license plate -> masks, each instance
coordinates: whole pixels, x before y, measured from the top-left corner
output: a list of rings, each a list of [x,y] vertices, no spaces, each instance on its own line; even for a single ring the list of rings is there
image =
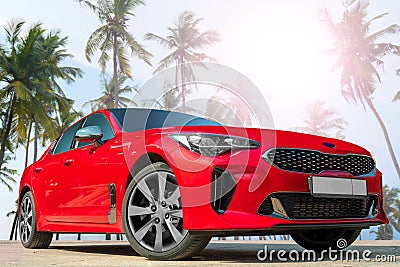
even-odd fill
[[[313,196],[328,197],[336,197],[340,196],[347,197],[347,196],[358,197],[367,196],[368,192],[367,188],[367,184],[365,180],[355,179],[329,177],[312,176],[310,179],[310,190]]]

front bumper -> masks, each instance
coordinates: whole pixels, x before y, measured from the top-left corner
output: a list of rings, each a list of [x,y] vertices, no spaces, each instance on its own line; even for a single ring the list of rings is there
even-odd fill
[[[308,181],[310,174],[284,171],[272,166],[268,163],[261,159],[261,150],[242,151],[238,153],[215,158],[212,163],[199,160],[193,153],[183,148],[178,148],[176,157],[172,154],[169,158],[178,159],[170,163],[180,187],[185,229],[192,231],[208,231],[218,233],[233,233],[237,232],[253,234],[260,233],[286,233],[292,231],[297,231],[310,227],[319,228],[328,227],[332,228],[339,227],[363,228],[388,222],[382,207],[381,173],[377,170],[374,176],[355,178],[367,180],[368,194],[376,196],[377,208],[373,215],[369,214],[363,218],[298,219],[285,218],[276,214],[268,215],[259,214],[259,209],[265,199],[273,193],[310,193]],[[223,212],[216,212],[211,203],[212,195],[212,174],[215,168],[228,170],[236,179],[236,187],[227,209]],[[187,167],[196,165],[196,172],[185,171]],[[333,177],[340,177],[341,174],[327,174]],[[249,162],[244,166],[242,162]]]

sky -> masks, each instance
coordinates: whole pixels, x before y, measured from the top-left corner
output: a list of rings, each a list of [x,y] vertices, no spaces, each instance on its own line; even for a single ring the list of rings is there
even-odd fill
[[[153,53],[153,67],[132,59],[133,84],[141,85],[149,79],[158,61],[169,52],[152,43],[143,41],[143,36],[148,32],[164,35],[179,13],[184,10],[191,10],[204,19],[199,26],[203,30],[213,29],[221,34],[221,42],[206,50],[208,54],[218,59],[219,63],[226,65],[242,73],[255,83],[270,106],[276,128],[285,129],[302,124],[307,106],[319,100],[325,101],[327,106],[336,110],[348,123],[344,132],[346,140],[362,146],[373,152],[379,169],[384,173],[384,182],[392,186],[400,187],[400,178],[396,176],[382,133],[372,113],[361,106],[347,103],[340,94],[339,72],[332,69],[333,58],[327,51],[333,47],[333,42],[327,30],[320,20],[319,10],[324,7],[329,9],[334,20],[339,18],[342,10],[341,1],[315,0],[294,1],[262,0],[245,1],[229,0],[212,1],[178,0],[153,0],[135,9],[136,16],[130,21],[129,28],[131,33]],[[96,62],[88,63],[84,55],[84,47],[89,36],[100,24],[96,16],[73,0],[13,0],[12,5],[4,4],[0,10],[0,27],[4,26],[10,19],[23,20],[29,25],[40,21],[45,28],[59,30],[63,36],[69,36],[67,50],[75,56],[65,64],[80,67],[84,72],[84,77],[73,84],[62,86],[68,97],[75,100],[75,109],[82,111],[82,103],[100,96],[99,79],[100,70]],[[400,102],[392,103],[391,99],[400,88],[400,76],[394,75],[394,70],[400,68],[400,58],[387,57],[385,69],[381,73],[383,82],[378,87],[373,99],[389,131],[397,157],[400,159],[400,129],[399,124]],[[399,18],[400,2],[396,0],[371,0],[369,10],[370,17],[386,12],[390,13],[372,27],[372,31],[394,23],[400,23]],[[17,197],[17,184],[13,193],[9,193],[5,187],[0,187],[0,239],[7,239],[12,219],[5,218],[5,214],[14,208],[14,201]],[[17,150],[15,161],[8,165],[17,169],[22,173],[23,159],[23,150]],[[400,43],[399,35],[387,40]],[[85,114],[90,110],[84,109]]]

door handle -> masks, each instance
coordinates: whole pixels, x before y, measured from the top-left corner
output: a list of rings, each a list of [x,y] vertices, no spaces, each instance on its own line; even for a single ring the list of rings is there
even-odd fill
[[[37,173],[41,172],[42,170],[42,168],[36,168],[34,171]]]
[[[65,161],[64,164],[65,166],[69,166],[75,161],[73,159],[69,159]]]

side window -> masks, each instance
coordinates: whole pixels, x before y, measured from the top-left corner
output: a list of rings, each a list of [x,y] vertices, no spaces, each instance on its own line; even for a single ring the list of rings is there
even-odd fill
[[[78,122],[70,128],[62,135],[57,143],[53,153],[56,154],[64,152],[70,150],[76,132],[79,128],[82,122]]]
[[[98,126],[102,129],[103,133],[103,138],[100,140],[104,142],[114,137],[114,133],[110,124],[106,117],[103,114],[97,113],[88,117],[85,121],[82,127],[93,126]],[[82,147],[91,143],[83,142],[79,142],[78,147]]]

